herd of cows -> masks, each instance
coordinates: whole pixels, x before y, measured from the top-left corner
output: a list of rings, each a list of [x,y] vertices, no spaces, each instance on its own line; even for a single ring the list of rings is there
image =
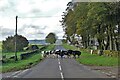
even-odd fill
[[[81,53],[80,51],[76,51],[75,49],[75,51],[71,50],[55,50],[51,51],[42,51],[42,57],[46,57],[59,58],[57,57],[65,58],[63,57],[71,58],[71,57],[75,58],[79,57],[78,58],[80,57]]]

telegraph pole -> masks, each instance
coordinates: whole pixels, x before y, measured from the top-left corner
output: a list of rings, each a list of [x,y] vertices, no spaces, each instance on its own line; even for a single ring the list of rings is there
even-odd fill
[[[17,58],[17,20],[18,16],[16,16],[16,23],[15,36],[15,61],[19,60]]]

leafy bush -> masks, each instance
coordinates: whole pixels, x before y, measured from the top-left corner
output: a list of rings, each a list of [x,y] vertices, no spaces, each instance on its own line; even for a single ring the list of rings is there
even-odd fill
[[[118,57],[119,51],[106,50],[103,51],[103,52],[105,56],[111,56]]]
[[[113,56],[118,57],[120,52],[120,51],[112,51]]]
[[[105,56],[110,56],[110,50],[104,50],[103,52]]]
[[[98,54],[98,50],[93,50],[93,54]]]
[[[35,50],[40,48],[36,45],[31,45],[27,47],[26,50]]]
[[[30,52],[26,52],[20,55],[21,59],[22,60],[27,58],[33,55],[34,54],[38,53],[39,51],[39,49],[35,49],[37,50],[34,50]]]
[[[16,36],[16,46],[17,44],[16,50],[18,51],[22,51],[24,47],[27,47],[29,43],[28,40],[24,37],[20,35],[15,35],[15,36],[11,36],[5,39],[7,40],[3,41],[1,42],[3,42],[2,49],[3,52],[11,52],[15,51],[15,38]]]
[[[57,38],[55,34],[56,33],[49,33],[46,37],[46,42],[52,44],[56,42]]]

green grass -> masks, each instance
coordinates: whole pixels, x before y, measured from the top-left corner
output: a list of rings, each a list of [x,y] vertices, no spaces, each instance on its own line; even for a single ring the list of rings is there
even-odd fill
[[[116,57],[100,56],[96,55],[97,54],[92,54],[85,52],[81,51],[82,54],[81,54],[80,58],[77,58],[76,60],[81,63],[86,65],[97,66],[117,66],[118,64],[118,58]],[[64,48],[68,49],[77,50],[77,48],[76,47],[65,44],[63,44]]]
[[[77,50],[79,49],[74,46],[67,44],[62,44],[62,46],[66,49]]]
[[[47,47],[43,50],[47,51],[50,50],[53,50],[55,46],[56,45],[51,44],[52,45],[46,46]]]
[[[34,65],[40,62],[42,59],[40,52],[36,54],[31,56],[31,57],[28,58],[24,60],[19,60],[17,61],[11,60],[6,63],[5,62],[2,66],[2,71],[3,73],[6,72],[12,71],[21,70],[32,67]],[[48,46],[43,50],[50,50],[54,49],[54,45],[50,45]],[[9,52],[8,54],[7,52],[7,56],[12,56],[10,55],[14,53],[9,54]],[[18,55],[20,54],[22,53],[18,53]],[[0,65],[0,67],[1,67],[1,66]]]
[[[2,55],[6,55],[6,58],[10,58],[10,57],[15,55],[15,52],[2,52]],[[25,51],[17,52],[18,59],[20,59],[20,56],[22,53],[31,51],[30,49],[29,51]],[[38,45],[39,48],[42,48],[44,46],[42,45]]]
[[[2,41],[0,41],[0,56],[2,56]]]
[[[3,74],[5,72],[13,71],[20,70],[24,69],[29,68],[38,63],[42,58],[40,54],[35,54],[37,55],[34,55],[29,58],[25,60],[20,60],[16,62],[15,61],[11,61],[8,63],[3,64],[2,66],[2,70]]]
[[[0,50],[2,50],[2,41],[0,41]]]
[[[2,55],[6,55],[6,58],[9,58],[15,55],[15,53],[13,52],[2,52]],[[19,60],[20,59],[20,55],[26,51],[22,52],[17,52],[17,56]]]
[[[32,45],[36,45],[40,48],[42,48],[44,46],[40,44],[29,44],[29,46]]]
[[[95,54],[90,55],[92,54],[89,53],[83,52],[82,51],[81,58],[78,58],[77,61],[83,64],[95,66],[117,66],[118,64],[118,58],[114,57],[103,56],[99,56]]]

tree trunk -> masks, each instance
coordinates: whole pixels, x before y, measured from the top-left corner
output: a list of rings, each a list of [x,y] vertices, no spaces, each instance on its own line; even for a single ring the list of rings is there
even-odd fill
[[[113,37],[112,39],[113,35],[112,37],[112,31],[111,24],[108,29],[109,37],[109,44],[110,50],[113,50]]]
[[[110,49],[109,48],[109,36],[107,36],[107,42],[106,40],[107,43],[105,49],[106,50]]]
[[[120,21],[118,24],[118,31],[117,42],[116,40],[117,44],[117,49],[119,52],[120,48]]]
[[[99,47],[98,47],[101,51],[102,49],[102,42],[101,44],[102,40],[98,39]]]

